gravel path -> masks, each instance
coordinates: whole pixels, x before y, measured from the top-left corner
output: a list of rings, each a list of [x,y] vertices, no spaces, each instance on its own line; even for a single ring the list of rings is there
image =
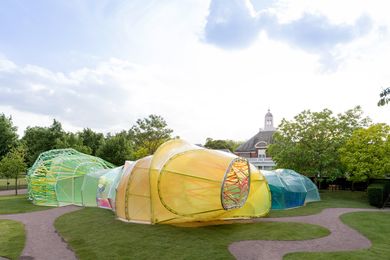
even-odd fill
[[[387,210],[365,209],[339,208],[329,208],[324,210],[320,213],[315,215],[280,218],[260,218],[255,220],[255,222],[296,222],[312,224],[323,226],[331,231],[330,235],[326,237],[316,239],[299,241],[273,241],[259,240],[234,242],[229,247],[229,251],[238,259],[270,259],[274,260],[278,259],[282,259],[285,254],[292,252],[342,251],[357,250],[357,249],[368,248],[371,246],[371,242],[357,231],[342,223],[339,217],[343,214],[351,212],[367,211],[386,212],[390,212]]]
[[[59,259],[64,260],[73,259],[77,259],[73,251],[68,248],[67,245],[57,233],[54,227],[54,222],[56,218],[66,213],[81,209],[81,207],[73,206],[65,206],[46,210],[27,213],[18,214],[0,215],[0,219],[9,219],[19,221],[23,223],[27,234],[25,247],[22,253],[21,259],[33,259],[46,260]]]
[[[0,196],[7,195],[15,195],[15,190],[2,190],[4,191],[0,191]],[[27,189],[18,189],[18,194],[25,194],[27,193]]]

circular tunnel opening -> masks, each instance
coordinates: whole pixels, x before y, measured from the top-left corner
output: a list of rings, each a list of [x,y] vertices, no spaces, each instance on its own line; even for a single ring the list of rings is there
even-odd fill
[[[239,157],[234,159],[231,163],[225,174],[224,179],[222,184],[221,197],[221,202],[224,209],[227,210],[238,208],[241,208],[245,203],[247,199],[249,193],[250,181],[250,169],[249,164],[247,160]]]

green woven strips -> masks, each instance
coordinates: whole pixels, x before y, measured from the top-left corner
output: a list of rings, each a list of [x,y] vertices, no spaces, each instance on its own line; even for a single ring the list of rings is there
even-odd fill
[[[115,166],[99,158],[81,153],[73,149],[58,149],[48,151],[41,154],[35,162],[33,166],[29,169],[27,177],[29,197],[35,204],[42,205],[53,206],[72,204],[80,205],[82,202],[81,189],[82,179],[75,180],[75,178],[103,169],[109,169]]]

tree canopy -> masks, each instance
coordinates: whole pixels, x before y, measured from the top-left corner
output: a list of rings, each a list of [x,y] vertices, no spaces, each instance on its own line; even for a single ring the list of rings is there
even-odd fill
[[[241,143],[242,142],[239,142],[231,140],[221,140],[219,139],[215,140],[211,138],[207,138],[204,147],[212,149],[227,149],[231,151],[232,152],[234,152],[236,149]]]
[[[56,148],[57,140],[58,139],[62,138],[65,133],[62,128],[62,126],[60,122],[54,119],[52,125],[49,127],[27,127],[27,128],[22,139],[26,147],[27,151],[26,150],[27,156],[27,163],[30,167],[32,165],[39,155],[41,153],[48,150]]]
[[[390,101],[390,86],[389,88],[383,89],[383,90],[380,94],[380,100],[378,102],[378,106],[382,106],[387,105]]]
[[[126,160],[134,160],[133,148],[131,140],[128,138],[128,134],[124,131],[123,131],[115,135],[108,134],[104,140],[102,144],[97,151],[97,156],[103,159],[116,165],[123,165]]]
[[[11,178],[15,179],[15,192],[17,195],[17,182],[19,174],[24,173],[25,173],[27,168],[27,164],[25,162],[25,151],[24,147],[20,146],[12,148],[5,156],[4,156],[0,162],[0,172],[3,177],[8,178],[6,179]]]
[[[161,144],[167,141],[172,138],[171,135],[173,132],[173,130],[167,127],[166,121],[160,116],[151,114],[146,118],[137,120],[135,125],[133,125],[129,131],[129,138],[133,141],[134,145],[134,150],[137,158],[153,154]]]
[[[92,149],[88,146],[84,144],[83,139],[80,134],[81,133],[75,133],[67,132],[69,133],[64,133],[61,137],[56,139],[56,144],[55,142],[54,148],[58,149],[65,148],[72,148],[76,150],[85,154],[90,154],[92,153]]]
[[[91,149],[91,154],[95,156],[97,151],[102,143],[103,143],[104,137],[105,136],[101,133],[97,133],[90,129],[91,128],[86,128],[82,130],[84,131],[79,132],[79,136],[82,140],[83,145],[87,146],[88,147]]]
[[[339,150],[340,154],[340,158],[342,162],[346,167],[347,172],[346,177],[352,181],[365,181],[371,178],[381,178],[385,177],[385,174],[390,174],[390,126],[383,124],[376,124],[364,129],[358,129],[354,131],[352,135]]]
[[[274,135],[274,143],[269,146],[268,151],[280,168],[290,168],[309,176],[326,177],[335,178],[345,173],[338,154],[338,150],[351,135],[354,130],[366,126],[370,120],[362,117],[362,112],[360,107],[356,107],[347,111],[343,114],[338,114],[336,117],[331,110],[325,109],[319,112],[314,112],[306,110],[294,117],[294,120],[288,121],[283,119],[277,131]]]
[[[7,117],[3,114],[0,114],[0,159],[4,157],[12,148],[16,146],[18,138],[17,131],[17,127],[13,126],[12,117]]]

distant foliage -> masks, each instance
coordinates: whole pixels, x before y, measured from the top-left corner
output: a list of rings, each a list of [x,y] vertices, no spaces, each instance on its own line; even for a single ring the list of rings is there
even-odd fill
[[[161,144],[173,138],[171,137],[173,130],[168,127],[167,123],[161,116],[155,115],[150,115],[146,118],[137,120],[135,125],[131,127],[128,133],[129,137],[134,144],[134,150],[136,158],[140,158],[144,156],[153,154]]]
[[[365,127],[369,124],[370,120],[362,116],[363,112],[359,106],[349,110],[342,114],[335,116],[331,110],[325,109],[319,112],[314,112],[306,110],[294,117],[294,120],[288,121],[283,119],[277,131],[274,135],[274,144],[269,145],[268,152],[276,162],[278,168],[287,168],[295,170],[306,175],[311,176],[335,178],[344,174],[345,169],[340,160],[339,153],[339,149],[352,134],[354,130]]]
[[[383,90],[380,94],[380,100],[378,102],[378,106],[383,106],[387,105],[390,101],[390,88],[387,88]]]
[[[133,146],[132,142],[125,131],[123,131],[114,135],[108,134],[104,140],[102,144],[97,151],[97,156],[103,159],[116,165],[123,165],[126,160],[134,160],[134,153]]]
[[[349,180],[356,181],[366,181],[370,178],[383,178],[386,174],[390,174],[390,126],[383,124],[376,124],[364,129],[357,129],[339,150],[342,163],[346,166],[347,173],[346,176]]]
[[[227,149],[231,151],[232,152],[234,152],[236,149],[242,142],[239,142],[231,140],[215,140],[211,138],[207,138],[204,147],[211,149]]]
[[[22,141],[25,145],[27,150],[26,153],[28,166],[32,165],[39,155],[41,153],[48,150],[55,149],[58,141],[58,139],[62,139],[65,133],[62,128],[62,126],[60,122],[54,119],[52,125],[49,127],[27,127],[23,136]]]
[[[87,154],[91,154],[92,150],[89,146],[85,145],[84,144],[83,139],[80,134],[81,133],[72,133],[68,132],[70,133],[64,133],[60,138],[56,139],[56,144],[55,142],[54,148],[58,149],[65,148],[72,148],[82,153]]]
[[[78,133],[80,138],[81,138],[83,145],[89,147],[91,150],[91,154],[95,156],[97,151],[102,144],[104,140],[104,135],[101,133],[97,133],[90,129],[91,128],[86,128],[82,130],[84,131]]]
[[[12,121],[12,117],[7,117],[3,114],[0,114],[0,160],[14,147],[16,146],[18,138],[17,131],[17,127],[14,126]]]
[[[25,174],[27,169],[27,165],[25,162],[25,149],[23,146],[19,145],[19,146],[13,148],[1,159],[0,164],[0,176],[4,177],[8,179],[9,178],[15,179],[15,192],[17,195],[17,182],[19,175],[24,174]]]

